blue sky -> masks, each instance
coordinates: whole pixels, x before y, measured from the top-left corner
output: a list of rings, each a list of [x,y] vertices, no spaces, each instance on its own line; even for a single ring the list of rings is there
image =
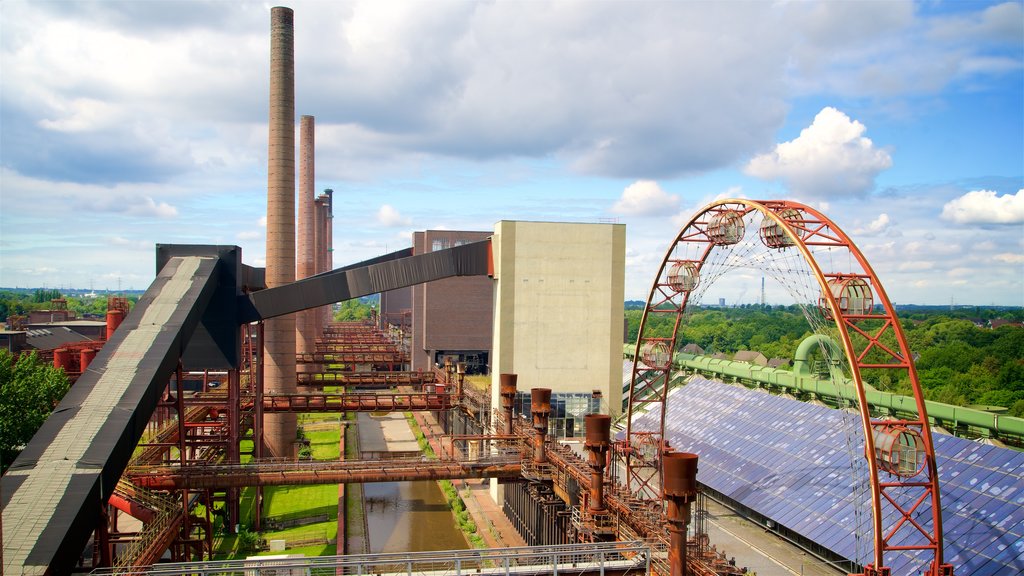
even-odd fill
[[[854,238],[896,303],[1024,305],[1024,13],[1021,2],[603,2],[295,2],[297,113],[316,116],[316,190],[335,189],[335,265],[344,265],[410,245],[411,231],[437,228],[490,230],[498,220],[616,221],[627,224],[627,299],[644,299],[667,245],[690,216],[717,197],[792,198],[819,207]],[[153,278],[155,243],[239,244],[247,264],[264,265],[270,4],[254,2],[5,2],[0,12],[0,286],[145,288]],[[713,295],[752,302],[756,289],[734,281]]]

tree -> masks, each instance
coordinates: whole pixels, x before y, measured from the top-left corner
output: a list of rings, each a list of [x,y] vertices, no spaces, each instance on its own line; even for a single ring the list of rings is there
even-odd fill
[[[69,388],[68,379],[62,370],[40,361],[34,353],[24,354],[16,358],[8,351],[0,349],[0,457],[5,470],[43,423]]]
[[[347,322],[364,320],[370,316],[371,308],[369,304],[364,303],[357,299],[342,301],[334,315],[334,321],[339,322]]]

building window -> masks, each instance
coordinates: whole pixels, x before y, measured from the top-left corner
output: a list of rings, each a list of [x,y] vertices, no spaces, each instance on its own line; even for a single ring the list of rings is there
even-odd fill
[[[432,245],[432,251],[444,250],[449,248],[449,242],[446,238],[444,239],[434,239]]]
[[[555,438],[571,438],[584,436],[585,431],[584,422],[584,416],[588,414],[600,413],[601,397],[596,397],[591,393],[552,393],[551,400],[551,411],[549,419],[548,435]],[[531,393],[517,391],[514,408],[514,414],[531,420]]]

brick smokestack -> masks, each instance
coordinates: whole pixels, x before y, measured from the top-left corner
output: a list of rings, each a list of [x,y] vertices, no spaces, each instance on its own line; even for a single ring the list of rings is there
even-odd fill
[[[324,206],[324,263],[322,272],[331,272],[334,268],[334,191],[330,189],[325,189],[323,196],[325,197]],[[321,324],[325,326],[331,321],[331,304],[321,307]]]
[[[324,201],[324,197],[322,194],[314,200],[314,223],[315,223],[313,235],[314,239],[314,261],[315,273],[319,274],[325,271],[323,265],[324,261],[323,254],[325,250],[325,217],[326,211]],[[326,325],[323,316],[322,307],[310,310],[313,318],[313,324],[317,333],[322,333]]]
[[[291,283],[295,280],[295,143],[293,10],[285,7],[273,7],[271,15],[271,56],[269,124],[267,221],[266,270],[266,285],[271,288]],[[265,372],[265,387],[267,391],[294,392],[296,388],[296,366],[295,317],[289,315],[266,320],[264,336]],[[269,414],[264,416],[266,445],[274,456],[293,457],[296,434],[296,414]]]
[[[326,234],[323,273],[333,269],[333,190],[328,188],[323,191],[326,196],[326,207],[325,222]],[[332,307],[329,305],[322,308],[322,324],[325,325],[332,320]]]
[[[296,279],[303,279],[314,275],[318,272],[317,268],[315,246],[315,228],[317,224],[314,208],[315,152],[315,124],[313,116],[303,115],[300,120],[299,171],[299,190],[297,238],[297,258]],[[315,309],[296,313],[296,349],[298,353],[311,353],[315,351],[315,340],[318,335]]]

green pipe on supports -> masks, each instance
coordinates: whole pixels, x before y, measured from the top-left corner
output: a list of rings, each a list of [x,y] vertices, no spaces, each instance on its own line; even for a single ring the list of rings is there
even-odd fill
[[[679,352],[674,355],[674,366],[681,370],[700,373],[722,379],[780,388],[792,393],[813,395],[824,402],[837,405],[856,397],[852,383],[846,379],[838,382],[816,378],[806,367],[806,352],[820,345],[818,341],[808,342],[818,336],[812,336],[800,344],[799,349],[805,353],[794,366],[794,371],[773,368],[747,363]],[[966,407],[957,406],[926,400],[925,404],[931,421],[936,425],[954,428],[968,426],[981,436],[1011,441],[1014,445],[1024,443],[1024,419]],[[916,415],[916,404],[913,397],[879,391],[868,386],[864,393],[873,412],[891,416]],[[624,348],[624,356],[631,360],[634,356],[635,345],[626,344]],[[804,367],[798,374],[798,366]]]

